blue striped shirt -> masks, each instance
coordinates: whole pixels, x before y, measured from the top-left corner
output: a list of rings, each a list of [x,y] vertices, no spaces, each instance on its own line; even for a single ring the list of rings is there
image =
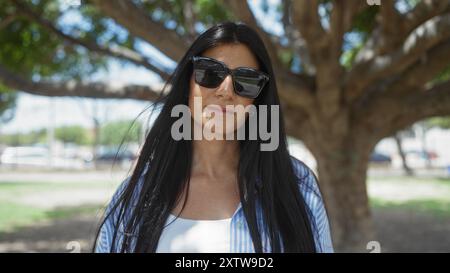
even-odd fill
[[[314,175],[310,169],[297,159],[292,158],[292,160],[296,176],[299,177],[299,189],[305,201],[307,211],[311,224],[317,252],[333,252],[333,248],[332,243],[327,215],[321,194]],[[255,251],[241,202],[232,217],[230,225],[230,253],[254,253]],[[102,226],[96,243],[95,250],[96,253],[110,252],[114,230],[115,221],[117,214],[113,213],[106,220]],[[257,202],[257,219],[259,230],[261,231],[263,252],[271,252],[269,236],[266,236],[263,221],[261,205]],[[118,188],[106,210],[107,214],[119,197],[121,192],[128,179]],[[124,236],[123,227],[123,223],[121,223],[117,234],[116,243],[116,249],[120,249],[119,247]],[[137,192],[134,192],[133,199],[137,198]]]

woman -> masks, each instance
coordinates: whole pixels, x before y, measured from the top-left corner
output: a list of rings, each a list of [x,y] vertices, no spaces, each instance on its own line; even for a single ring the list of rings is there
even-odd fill
[[[252,140],[251,112],[228,110],[225,106],[259,106],[278,107],[280,103],[271,62],[262,41],[255,31],[243,24],[227,22],[212,27],[198,37],[180,61],[170,80],[170,91],[163,99],[162,109],[147,137],[132,174],[117,191],[108,207],[97,237],[95,251],[100,252],[333,252],[327,217],[319,189],[314,175],[308,167],[288,154],[282,114],[273,115],[273,111],[267,111],[265,116],[257,115],[258,126],[269,128],[274,127],[270,120],[276,117],[276,137],[280,139],[276,149],[265,151],[260,146],[268,140],[258,136]],[[173,116],[172,109],[180,105],[188,106],[192,114],[192,129],[210,130],[215,134],[235,137],[239,129],[246,128],[244,139],[230,138],[174,139],[172,128],[178,119]],[[207,122],[218,117],[230,120],[232,125],[218,122],[213,126]]]

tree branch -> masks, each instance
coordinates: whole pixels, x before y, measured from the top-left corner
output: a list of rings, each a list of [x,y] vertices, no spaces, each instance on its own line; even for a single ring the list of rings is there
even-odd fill
[[[435,16],[449,12],[450,4],[450,0],[427,0],[419,1],[413,10],[404,15],[399,14],[397,10],[395,9],[393,0],[389,0],[388,4],[383,4],[380,8],[380,13],[377,17],[377,21],[379,22],[379,27],[375,28],[363,48],[358,54],[356,58],[356,62],[360,62],[377,55],[383,55],[399,46],[411,32],[424,23]]]
[[[183,15],[184,17],[184,25],[188,33],[189,37],[189,43],[192,43],[195,39],[197,35],[195,28],[196,16],[194,10],[194,4],[192,0],[185,0],[184,3]]]
[[[308,48],[313,62],[317,65],[316,61],[318,53],[327,43],[327,37],[326,33],[321,24],[320,19],[318,12],[318,7],[319,5],[318,0],[297,0],[293,2],[293,22],[297,29],[299,29],[302,36],[305,39],[307,47]]]
[[[345,32],[350,28],[354,17],[357,11],[360,12],[360,7],[353,1],[332,1],[333,5],[330,18],[330,28],[328,34],[327,32],[329,44],[328,45],[329,56],[326,57],[332,65],[333,69],[326,72],[329,74],[332,73],[338,73],[336,74],[340,79],[341,73],[340,69],[341,67],[340,62],[340,58],[342,54],[342,47],[344,39]],[[352,8],[359,9],[356,11],[351,11]],[[324,67],[329,70],[329,64]]]
[[[277,48],[275,43],[271,40],[270,35],[259,26],[251,10],[248,5],[247,1],[235,0],[225,2],[228,6],[239,19],[257,31],[262,38],[266,46],[272,61],[274,62],[273,68],[274,68],[279,90],[280,98],[287,104],[306,109],[312,107],[314,98],[312,94],[313,86],[313,78],[308,76],[301,75],[297,75],[282,67],[277,56]]]
[[[310,122],[308,114],[300,108],[287,104],[282,104],[281,106],[282,108],[286,130],[286,132],[288,135],[307,142],[314,138],[314,134],[313,129]]]
[[[344,31],[347,32],[352,28],[353,21],[357,15],[358,15],[365,9],[369,7],[366,1],[341,1],[345,3],[344,16],[343,23],[344,27]]]
[[[343,1],[333,1],[333,6],[330,17],[330,27],[329,34],[331,43],[332,43],[330,47],[333,48],[334,54],[337,54],[339,59],[341,51],[344,33],[345,33],[345,24],[349,22],[344,22],[346,16],[347,2]]]
[[[450,11],[450,0],[425,0],[419,2],[413,9],[404,16],[404,30],[405,34],[408,34],[420,25],[432,18],[440,14],[446,13]]]
[[[340,103],[342,94],[341,90],[341,86],[336,84],[342,78],[343,70],[339,62],[344,29],[343,19],[344,7],[343,1],[333,1],[333,6],[330,30],[327,32],[323,29],[318,12],[319,4],[319,0],[299,0],[293,2],[293,21],[295,26],[299,29],[302,36],[305,39],[309,54],[317,72],[316,73],[317,92],[316,96],[318,104],[316,110],[321,112],[324,117],[330,118],[339,112]]]
[[[4,28],[12,22],[17,18],[17,14],[11,14],[7,16],[0,21],[0,30]]]
[[[28,93],[37,95],[63,97],[71,96],[76,97],[99,98],[124,98],[150,101],[158,98],[160,92],[158,92],[148,86],[138,85],[119,86],[109,83],[90,83],[71,81],[63,82],[41,81],[37,82],[29,80],[14,73],[5,68],[4,66],[0,65],[0,82],[10,88],[23,91]]]
[[[50,21],[43,18],[42,16],[35,13],[21,1],[13,1],[19,11],[29,19],[36,22],[54,34],[63,39],[71,44],[79,45],[89,50],[89,51],[98,53],[102,55],[110,56],[128,61],[146,68],[160,75],[163,80],[167,80],[170,75],[168,72],[164,71],[152,64],[149,59],[143,56],[137,52],[125,47],[118,46],[108,47],[98,45],[96,42],[79,39],[64,33],[60,30]]]
[[[327,66],[332,59],[330,55],[329,34],[323,29],[318,12],[319,4],[319,0],[297,0],[292,2],[292,22],[296,29],[300,30],[301,35],[305,41],[309,56],[318,76],[318,83],[319,85],[318,90],[323,90],[320,85],[325,82],[320,79],[324,74],[331,75],[337,75],[335,74],[327,73]]]
[[[330,18],[330,26],[328,34],[328,46],[330,53],[329,59],[331,57],[333,62],[336,67],[340,66],[340,59],[342,52],[342,47],[345,33],[352,29],[354,18],[368,6],[364,1],[340,1],[336,0],[332,2],[332,8]]]
[[[450,63],[446,60],[450,60],[450,40],[448,40],[431,49],[419,60],[407,70],[405,72],[398,76],[398,80],[388,87],[389,92],[401,95],[406,92],[408,93],[426,84],[435,78],[440,73],[450,65]]]
[[[126,28],[134,35],[140,37],[163,52],[167,56],[177,62],[182,58],[189,46],[183,37],[181,36],[173,30],[168,29],[161,24],[153,21],[141,8],[137,6],[131,1],[111,0],[107,1],[99,0],[93,0],[95,5],[108,16],[114,19],[118,23]]]
[[[314,111],[315,102],[315,98],[312,91],[315,89],[314,82],[315,81],[314,77],[303,75],[298,75],[287,71],[276,74],[277,78],[277,85],[279,92],[280,99],[287,104],[298,108],[307,111]]]
[[[450,80],[427,88],[420,88],[406,92],[401,96],[394,94],[387,96],[380,97],[373,101],[370,106],[358,112],[357,123],[362,126],[355,126],[370,133],[371,137],[378,139],[389,136],[402,129],[407,127],[416,122],[422,119],[437,116],[445,116],[450,115]]]
[[[255,30],[259,35],[262,39],[266,47],[270,57],[273,63],[275,68],[281,68],[281,63],[278,57],[278,50],[280,47],[275,44],[270,34],[265,31],[262,27],[258,25],[257,21],[253,13],[248,5],[247,0],[228,0],[230,1],[225,1],[225,3],[239,20],[243,22]]]
[[[411,33],[404,42],[401,48],[389,54],[380,56],[372,56],[374,52],[368,52],[366,60],[355,64],[345,80],[345,91],[347,99],[351,101],[360,96],[366,87],[372,83],[385,77],[400,73],[409,67],[424,55],[426,51],[436,45],[450,37],[450,14],[446,14],[431,19],[420,26]]]
[[[289,41],[289,46],[292,50],[298,54],[301,59],[302,65],[308,75],[312,75],[315,74],[315,68],[311,61],[306,45],[306,41],[302,38],[298,29],[293,25],[292,20],[292,0],[282,0],[283,9],[282,22],[285,34]]]
[[[378,53],[380,54],[384,54],[393,50],[400,44],[404,37],[400,37],[403,30],[402,21],[401,16],[395,7],[396,0],[386,0],[380,7],[380,12],[378,18],[380,26],[381,36],[379,42],[380,46],[383,50]]]

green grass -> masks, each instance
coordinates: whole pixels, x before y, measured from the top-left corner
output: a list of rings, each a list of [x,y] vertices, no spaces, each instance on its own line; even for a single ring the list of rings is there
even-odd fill
[[[450,201],[440,200],[427,199],[419,200],[410,200],[401,202],[397,202],[389,201],[378,198],[370,198],[370,202],[372,207],[376,208],[387,209],[401,209],[406,210],[417,211],[426,213],[430,213],[437,216],[441,216],[450,217]]]
[[[23,191],[46,190],[58,189],[73,188],[81,188],[102,187],[106,187],[112,185],[112,184],[103,183],[99,182],[79,182],[81,183],[73,182],[62,183],[58,182],[32,182],[10,181],[0,181],[0,192],[5,191]]]
[[[73,207],[62,207],[54,209],[48,209],[19,204],[11,202],[4,202],[0,201],[0,232],[8,232],[24,226],[28,226],[43,221],[67,218],[82,214],[88,213],[92,214],[101,211],[102,206],[98,205],[88,205]]]
[[[87,213],[90,214],[94,213],[99,212],[102,210],[102,206],[98,205],[82,205],[84,206],[70,207],[64,207],[49,211],[46,214],[49,219],[68,218],[76,215],[85,214]]]
[[[437,185],[450,187],[450,178],[443,177],[441,178],[431,178],[417,177],[397,176],[381,177],[373,176],[368,178],[368,182],[371,183],[398,183],[402,184],[417,183],[424,184],[432,186]]]
[[[88,189],[103,189],[107,190],[116,187],[116,185],[110,183],[92,182],[84,182],[80,183],[72,182],[68,183],[52,182],[34,182],[8,181],[0,182],[0,201],[13,201],[19,197],[24,196],[28,194],[35,194],[41,192],[48,192],[65,190]]]
[[[31,194],[35,195],[41,192],[64,191],[69,191],[73,189],[85,189],[104,188],[106,191],[117,186],[110,183],[92,182],[83,182],[79,183],[73,182],[68,183],[50,182],[33,182],[10,181],[6,182],[0,182],[0,232],[11,231],[24,226],[29,226],[41,221],[69,218],[79,214],[100,212],[101,205],[87,205],[76,207],[63,207],[55,209],[47,209],[21,203],[20,200],[26,200],[27,195]],[[450,198],[432,199],[415,199],[398,202],[390,200],[378,196],[370,198],[371,207],[385,209],[399,209],[417,211],[448,217],[450,217]],[[401,177],[369,177],[369,183],[384,183],[401,185],[401,189],[408,190],[409,187],[418,184],[424,185],[425,184],[431,187],[437,186],[441,189],[450,189],[450,178],[433,178]]]
[[[45,210],[40,208],[7,202],[0,202],[0,232],[10,231],[17,227],[29,225],[37,221],[45,218]]]
[[[372,207],[383,209],[399,209],[429,213],[440,216],[450,217],[450,196],[447,197],[441,194],[439,197],[431,199],[415,198],[407,200],[397,201],[386,199],[381,196],[374,197],[370,197],[370,203]],[[427,185],[425,186],[434,187],[443,193],[450,192],[450,178],[431,178],[415,177],[393,176],[391,177],[369,177],[368,182],[370,184],[394,184],[399,187],[399,189],[407,191],[410,187]]]
[[[0,182],[0,232],[8,232],[24,226],[28,226],[43,221],[56,219],[73,217],[74,215],[86,213],[95,213],[101,209],[101,205],[86,205],[74,207],[62,207],[54,209],[44,208],[25,204],[19,200],[25,200],[27,195],[33,194],[46,193],[54,191],[69,191],[75,189],[83,189],[104,188],[106,192],[111,185],[106,183],[92,182],[93,183],[86,182],[78,183],[72,182],[68,183],[48,182],[29,182],[9,181],[7,182]]]

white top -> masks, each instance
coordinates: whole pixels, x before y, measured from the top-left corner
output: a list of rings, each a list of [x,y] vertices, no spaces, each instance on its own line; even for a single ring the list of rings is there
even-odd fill
[[[156,252],[164,253],[175,252],[216,252],[225,253],[230,252],[230,230],[231,218],[216,220],[195,220],[176,217],[170,213],[160,238]]]

